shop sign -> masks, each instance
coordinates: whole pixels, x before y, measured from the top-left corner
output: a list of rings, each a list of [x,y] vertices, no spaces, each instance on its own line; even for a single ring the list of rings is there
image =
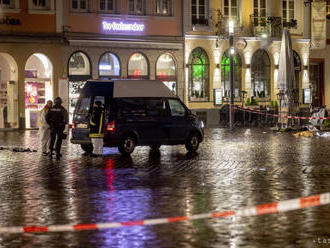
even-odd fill
[[[326,2],[322,1],[313,1],[312,4],[312,25],[311,49],[325,49],[326,47],[326,24],[327,26],[326,19]]]
[[[6,17],[0,18],[0,24],[3,25],[21,25],[20,19],[15,18],[11,18],[7,16]]]
[[[145,25],[143,24],[139,24],[135,22],[133,23],[124,23],[122,22],[118,23],[114,21],[112,22],[103,21],[102,24],[103,30],[106,31],[119,31],[138,32],[143,32],[145,27]]]

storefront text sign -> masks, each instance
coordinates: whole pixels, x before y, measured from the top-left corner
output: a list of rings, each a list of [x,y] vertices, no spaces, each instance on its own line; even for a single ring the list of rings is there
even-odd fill
[[[312,5],[312,26],[311,49],[325,49],[326,47],[326,24],[327,26],[326,19],[326,2],[322,1],[318,2],[313,0]]]
[[[145,27],[145,25],[144,24],[132,23],[127,23],[119,22],[121,23],[114,22],[110,22],[104,21],[102,22],[103,30],[106,31],[119,31],[138,32],[143,32]]]

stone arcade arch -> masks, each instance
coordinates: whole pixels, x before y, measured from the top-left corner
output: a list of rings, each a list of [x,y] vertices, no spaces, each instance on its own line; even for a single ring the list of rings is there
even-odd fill
[[[18,67],[16,62],[12,56],[6,53],[0,53],[0,129],[15,128],[19,128],[18,118],[19,114],[18,113]]]

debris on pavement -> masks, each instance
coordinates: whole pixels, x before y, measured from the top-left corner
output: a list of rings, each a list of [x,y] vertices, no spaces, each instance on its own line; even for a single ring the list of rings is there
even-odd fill
[[[298,132],[294,134],[292,134],[296,137],[302,136],[305,137],[310,137],[314,136],[313,132],[309,130],[305,131]]]
[[[16,147],[0,147],[0,151],[3,150],[8,150],[14,152],[37,152],[37,150],[28,148]]]

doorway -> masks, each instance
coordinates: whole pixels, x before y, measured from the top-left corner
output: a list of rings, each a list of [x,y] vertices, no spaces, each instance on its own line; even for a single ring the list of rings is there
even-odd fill
[[[311,95],[310,94],[311,100],[311,104],[315,107],[319,106],[323,106],[325,102],[324,89],[324,60],[322,59],[310,59],[309,72],[310,77],[310,81]]]

